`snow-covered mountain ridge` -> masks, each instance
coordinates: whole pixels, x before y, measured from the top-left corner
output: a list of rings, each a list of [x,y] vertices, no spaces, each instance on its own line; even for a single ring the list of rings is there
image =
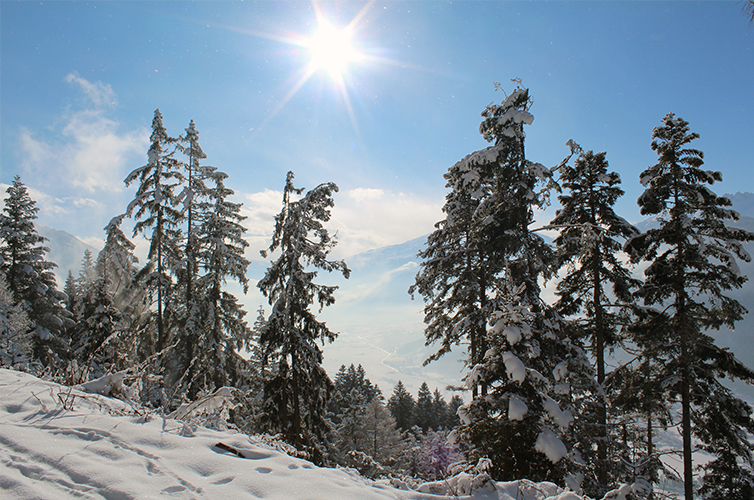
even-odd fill
[[[583,500],[580,496],[549,483],[513,482],[486,482],[470,495],[463,493],[464,477],[451,478],[445,483],[456,488],[459,495],[427,493],[444,485],[428,483],[417,487],[427,492],[408,489],[403,481],[370,481],[351,469],[318,467],[305,460],[289,456],[257,438],[231,431],[219,431],[148,413],[123,401],[81,391],[38,379],[26,373],[0,369],[0,477],[0,497],[10,500],[33,499],[97,499],[122,500],[164,497],[179,499],[234,499],[239,498],[329,500],[352,499],[440,500],[462,497],[471,500]]]

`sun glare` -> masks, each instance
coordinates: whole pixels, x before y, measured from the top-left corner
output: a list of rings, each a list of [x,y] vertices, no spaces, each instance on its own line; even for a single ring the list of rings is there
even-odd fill
[[[326,24],[320,24],[319,28],[312,38],[308,41],[307,46],[311,53],[311,65],[314,70],[324,69],[332,76],[339,79],[347,68],[347,64],[359,60],[359,55],[352,45],[351,36],[352,34],[349,28],[342,29]]]

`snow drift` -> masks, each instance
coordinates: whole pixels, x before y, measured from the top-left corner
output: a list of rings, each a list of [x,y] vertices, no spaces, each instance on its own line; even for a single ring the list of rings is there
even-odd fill
[[[212,430],[148,413],[121,400],[81,391],[38,379],[25,373],[0,368],[0,496],[5,499],[60,499],[71,498],[124,500],[162,497],[179,499],[207,498],[320,499],[327,500],[350,499],[429,499],[458,498],[494,500],[582,500],[580,496],[548,483],[537,484],[526,481],[503,483],[487,481],[470,493],[461,485],[474,483],[470,477],[457,477],[436,483],[414,484],[396,480],[370,481],[351,469],[320,467],[278,451],[264,439],[234,432]]]

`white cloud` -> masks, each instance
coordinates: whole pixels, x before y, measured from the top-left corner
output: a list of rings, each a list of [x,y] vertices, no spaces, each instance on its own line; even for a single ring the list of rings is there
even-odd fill
[[[434,224],[443,218],[442,209],[443,199],[424,199],[411,194],[360,188],[348,191],[346,197],[336,197],[330,227],[338,232],[339,243],[333,254],[343,257],[390,245],[398,244],[428,234],[434,230]]]
[[[117,104],[117,101],[115,93],[110,85],[99,82],[92,83],[81,77],[76,72],[72,72],[65,77],[65,81],[69,83],[74,83],[80,86],[81,90],[85,93],[96,107],[113,106]]]
[[[351,198],[358,202],[378,200],[382,198],[385,193],[383,189],[365,188],[358,188],[347,191],[346,195]]]
[[[345,196],[336,194],[331,220],[326,226],[332,234],[337,232],[338,244],[333,251],[333,258],[342,258],[385,246],[398,244],[429,233],[434,229],[434,224],[442,218],[442,200],[429,200],[413,195],[368,188],[357,188],[345,192]],[[274,217],[280,212],[282,205],[282,192],[267,189],[261,192],[243,195],[243,215],[248,216],[243,225],[247,228],[247,240],[250,244],[247,258],[258,259],[258,251],[268,247],[274,226]]]
[[[101,192],[117,192],[124,189],[123,181],[129,166],[133,167],[137,156],[144,156],[148,143],[148,130],[139,130],[120,132],[118,122],[108,117],[107,112],[118,102],[111,87],[100,82],[91,83],[75,74],[69,74],[64,81],[76,84],[87,98],[85,109],[67,112],[57,121],[63,125],[50,131],[43,131],[45,139],[37,138],[39,134],[23,127],[20,134],[21,163],[24,177],[33,177],[36,184],[50,191],[58,191],[62,189],[78,189],[90,193]]]

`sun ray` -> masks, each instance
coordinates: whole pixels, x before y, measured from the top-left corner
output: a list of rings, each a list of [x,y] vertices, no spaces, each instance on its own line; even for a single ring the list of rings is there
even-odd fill
[[[377,0],[369,0],[348,23],[345,27],[340,28],[330,24],[325,15],[320,1],[313,0],[312,4],[317,25],[316,31],[308,36],[295,34],[279,35],[231,27],[226,28],[256,37],[268,39],[303,48],[309,51],[311,58],[309,62],[302,70],[301,76],[286,93],[282,99],[263,120],[262,124],[254,129],[262,129],[274,119],[317,72],[321,71],[326,72],[333,85],[333,89],[340,95],[357,139],[360,148],[365,149],[365,147],[349,90],[348,78],[353,72],[352,66],[368,66],[372,64],[422,70],[423,68],[410,63],[394,60],[365,52],[354,43],[354,36],[358,31],[359,25]]]

